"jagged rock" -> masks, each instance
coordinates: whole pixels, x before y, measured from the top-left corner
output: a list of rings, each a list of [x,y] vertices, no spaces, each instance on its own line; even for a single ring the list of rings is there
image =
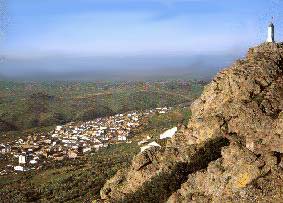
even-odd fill
[[[164,202],[168,199],[168,202],[278,202],[282,201],[283,181],[282,169],[283,144],[283,44],[266,43],[257,47],[250,49],[245,59],[236,61],[231,67],[220,72],[204,90],[203,94],[191,105],[192,117],[187,127],[176,133],[163,151],[156,149],[137,155],[134,159],[131,167],[119,173],[106,183],[101,192],[102,199],[112,202]]]
[[[268,165],[268,167],[276,163],[269,163],[264,161],[264,158],[258,157],[247,149],[234,144],[233,144],[228,147],[223,148],[222,153],[222,158],[210,163],[207,168],[207,170],[202,171],[189,175],[187,182],[182,185],[182,187],[169,198],[168,202],[192,202],[194,201],[193,197],[200,194],[204,202],[253,202],[257,199],[260,200],[266,199],[267,195],[271,197],[270,202],[274,199],[280,199],[282,196],[281,192],[282,190],[282,180],[280,181],[270,178],[269,186],[281,184],[272,190],[267,189],[264,185],[260,186],[263,187],[259,189],[260,179],[264,177],[268,179],[270,170],[265,170],[264,166]],[[278,177],[280,172],[275,170],[273,176],[273,177]]]
[[[165,201],[170,195],[173,192],[180,187],[183,182],[187,179],[187,175],[193,172],[206,168],[209,162],[216,159],[221,156],[221,147],[228,145],[229,143],[227,139],[219,137],[219,138],[212,139],[200,144],[196,144],[182,150],[172,146],[168,147],[162,153],[158,147],[149,149],[137,155],[132,162],[132,167],[121,173],[121,171],[115,175],[110,181],[109,179],[101,191],[101,197],[104,199],[110,200],[114,202],[140,202]],[[149,196],[147,194],[153,191],[156,191]]]
[[[127,195],[136,192],[140,185],[144,184],[147,180],[160,173],[159,167],[160,169],[159,163],[163,157],[160,156],[159,147],[152,147],[139,154],[133,159],[131,168],[125,171],[120,171],[111,179],[107,181],[105,185],[101,191],[101,195],[102,199],[111,199],[116,201],[120,200],[121,201],[125,199]]]
[[[146,150],[142,153],[138,154],[133,160],[132,165],[133,169],[137,171],[141,169],[147,165],[150,164],[154,161],[154,157],[157,150],[158,152],[158,147],[153,147],[151,148],[150,148]]]
[[[236,138],[243,142],[247,142],[248,147],[254,151],[260,152],[263,149],[278,150],[282,152],[282,139],[280,144],[276,144],[275,140],[280,141],[275,134],[274,127],[280,125],[278,117],[283,105],[282,98],[283,91],[282,68],[282,60],[283,52],[282,45],[276,44],[265,44],[250,50],[246,59],[236,62],[231,68],[223,70],[215,78],[205,89],[201,97],[193,103],[191,108],[193,116],[191,121],[188,126],[188,130],[195,139],[189,139],[189,143],[200,143],[209,138],[217,136],[223,136],[223,134],[237,135]],[[260,142],[264,140],[264,147]]]

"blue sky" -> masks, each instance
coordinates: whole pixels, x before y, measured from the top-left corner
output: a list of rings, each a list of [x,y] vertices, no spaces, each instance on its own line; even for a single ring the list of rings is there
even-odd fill
[[[0,0],[0,78],[43,78],[55,78],[59,79],[74,78],[124,79],[127,74],[131,79],[138,75],[141,79],[145,72],[148,76],[157,75],[198,75],[210,77],[222,68],[228,65],[238,57],[242,57],[249,47],[266,41],[267,29],[271,16],[275,16],[276,36],[277,41],[283,41],[283,0]]]
[[[276,23],[281,29],[277,29],[277,39],[282,40],[283,33],[282,29],[283,5],[281,0],[159,0],[39,0],[7,0],[6,6],[9,18],[9,24],[4,36],[0,42],[0,53],[6,55],[32,57],[52,55],[99,56],[120,56],[152,54],[177,54],[204,53],[225,53],[241,51],[247,47],[265,40],[266,34],[266,26],[271,16],[275,15]]]

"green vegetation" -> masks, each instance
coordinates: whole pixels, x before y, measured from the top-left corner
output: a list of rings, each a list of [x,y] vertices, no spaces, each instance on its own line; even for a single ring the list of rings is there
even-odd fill
[[[87,157],[76,160],[71,160],[60,162],[56,162],[39,171],[26,174],[11,175],[0,177],[0,202],[32,202],[36,201],[47,202],[88,202],[92,199],[99,197],[99,192],[106,180],[115,174],[117,170],[128,166],[132,158],[139,150],[136,143],[134,144],[121,144],[113,145],[106,149],[101,150]]]
[[[162,144],[160,140],[159,139],[160,134],[169,129],[180,125],[187,125],[190,117],[191,117],[191,113],[189,108],[187,107],[175,107],[174,110],[168,113],[164,114],[158,114],[158,113],[143,121],[143,125],[133,131],[131,140],[138,142],[142,139],[144,139],[148,136],[152,138],[151,141],[158,141],[160,145],[161,144]]]
[[[189,103],[199,95],[203,87],[203,82],[191,81],[169,81],[147,82],[105,82],[101,83],[75,82],[18,82],[0,81],[0,130],[1,132],[51,126],[79,120],[90,120],[98,117],[102,117],[132,110],[140,110],[166,106],[172,106]]]
[[[191,112],[190,112],[189,108],[177,108],[177,109],[167,114],[158,114],[154,116],[149,119],[149,123],[148,128],[151,129],[157,129],[162,128],[173,127],[179,124],[187,125],[189,117],[191,116]]]
[[[55,125],[62,124],[70,121],[89,120],[96,118],[134,110],[150,109],[155,107],[174,106],[174,111],[167,114],[157,114],[143,122],[142,126],[135,130],[131,139],[132,143],[116,144],[87,156],[76,159],[47,163],[38,171],[0,176],[0,202],[90,202],[95,199],[99,198],[99,192],[105,182],[119,170],[128,167],[133,157],[140,150],[137,142],[149,136],[155,141],[163,131],[180,124],[186,125],[191,114],[186,106],[201,93],[204,83],[195,81],[169,81],[147,82],[105,82],[101,83],[73,82],[18,82],[0,81],[0,127],[1,143],[31,134],[50,131]],[[5,158],[0,156],[1,164],[5,164]],[[165,141],[157,141],[164,147]]]
[[[128,143],[112,145],[93,154],[76,160],[68,160],[46,164],[40,171],[32,172],[25,174],[9,175],[0,177],[0,202],[86,202],[90,202],[95,199],[98,199],[100,190],[108,179],[114,175],[119,169],[123,169],[130,165],[132,159],[140,150],[137,142],[148,135],[154,138],[151,140],[157,140],[160,133],[167,129],[177,125],[181,123],[189,113],[187,109],[183,108],[179,108],[168,114],[157,114],[147,121],[146,120],[144,125],[137,129],[132,139],[133,143]],[[159,144],[164,145],[164,141],[158,141]]]

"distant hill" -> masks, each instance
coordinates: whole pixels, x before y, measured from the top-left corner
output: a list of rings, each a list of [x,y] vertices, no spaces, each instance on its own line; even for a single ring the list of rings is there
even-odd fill
[[[19,130],[63,124],[72,121],[85,121],[94,119],[99,117],[103,117],[134,110],[141,110],[164,106],[174,106],[179,104],[192,102],[201,92],[204,85],[203,81],[171,81],[131,82],[66,82],[62,81],[52,82],[26,82],[0,81],[0,87],[2,91],[0,94],[0,113],[2,121],[10,124]],[[5,127],[2,131],[9,131],[10,127]]]

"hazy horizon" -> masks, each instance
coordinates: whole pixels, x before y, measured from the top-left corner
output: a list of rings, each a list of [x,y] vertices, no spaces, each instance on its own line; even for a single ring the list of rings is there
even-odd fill
[[[85,58],[60,57],[29,59],[22,59],[4,60],[2,63],[0,78],[2,73],[2,79],[19,80],[85,80],[89,81],[100,80],[146,80],[169,79],[175,78],[186,79],[190,79],[209,80],[216,72],[232,63],[239,56],[227,55],[212,56],[206,55],[200,55],[198,56],[156,56],[124,57],[83,57]],[[68,69],[63,69],[60,67],[68,67]]]
[[[283,21],[282,14],[283,10],[282,1],[278,0],[252,0],[248,2],[242,0],[234,1],[214,0],[140,0],[133,2],[129,0],[84,0],[79,2],[72,0],[29,1],[9,0],[0,0],[0,38],[0,79],[63,80],[93,80],[102,79],[109,80],[142,79],[176,77],[207,78],[211,77],[220,69],[228,65],[237,58],[242,57],[249,47],[265,42],[267,26],[274,15],[276,32],[276,41],[283,41]]]

